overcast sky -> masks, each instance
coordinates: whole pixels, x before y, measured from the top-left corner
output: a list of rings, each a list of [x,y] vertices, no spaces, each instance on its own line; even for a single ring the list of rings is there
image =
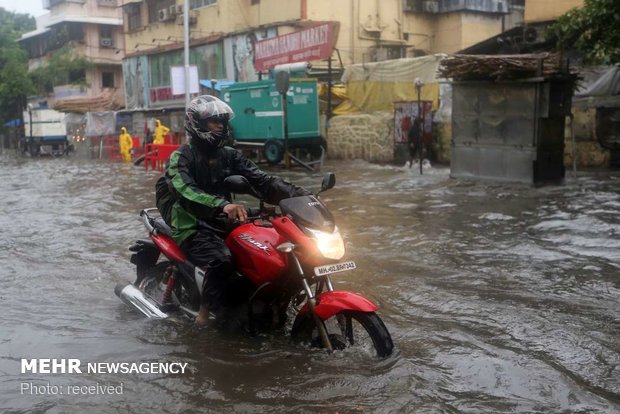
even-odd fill
[[[18,13],[29,14],[35,17],[37,17],[50,11],[42,8],[43,0],[0,0],[0,7],[1,7],[8,11]]]

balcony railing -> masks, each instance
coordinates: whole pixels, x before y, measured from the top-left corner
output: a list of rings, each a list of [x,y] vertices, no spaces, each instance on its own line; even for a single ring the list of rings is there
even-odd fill
[[[117,7],[119,2],[118,0],[97,0],[97,4],[98,6],[111,7]]]
[[[460,11],[472,11],[488,13],[510,13],[509,6],[511,0],[403,0],[403,10],[411,12],[436,14],[437,13],[446,13]],[[520,4],[524,1],[513,0]]]
[[[50,10],[51,8],[63,3],[74,3],[83,4],[87,1],[85,0],[42,0],[42,5],[44,9]]]
[[[439,0],[439,12],[466,11],[475,11],[493,13],[508,13],[508,0]]]

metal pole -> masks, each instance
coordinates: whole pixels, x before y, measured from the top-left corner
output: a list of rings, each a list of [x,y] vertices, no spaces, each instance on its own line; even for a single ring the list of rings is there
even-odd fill
[[[415,81],[415,86],[417,90],[418,119],[418,137],[417,148],[419,155],[419,166],[420,174],[423,175],[423,168],[422,164],[423,160],[423,133],[424,129],[423,124],[422,110],[421,101],[421,87],[423,86],[423,82],[417,77]]]
[[[327,93],[327,122],[328,120],[328,123],[332,116],[332,96],[331,92],[332,78],[332,60],[331,55],[328,59],[328,72]]]
[[[286,92],[282,93],[283,117],[284,139],[284,158],[286,169],[290,169],[291,164],[290,161],[290,157],[288,147],[288,105]]]
[[[29,115],[29,139],[28,152],[32,157],[33,153],[32,149],[34,145],[33,142],[33,129],[32,108],[32,104],[28,104],[27,107]]]
[[[189,67],[189,5],[189,0],[184,0],[183,12],[183,21],[184,43],[184,64],[185,74],[184,78],[185,82],[185,107],[188,108],[190,101],[190,90]]]
[[[30,139],[32,142],[33,134],[33,124],[32,115],[32,111],[31,107],[28,108],[29,116],[29,128],[30,132],[29,133]]]

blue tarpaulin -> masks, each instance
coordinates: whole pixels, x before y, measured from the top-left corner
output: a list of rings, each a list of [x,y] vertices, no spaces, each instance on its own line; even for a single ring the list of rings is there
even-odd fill
[[[236,82],[223,80],[221,81],[218,80],[215,85],[215,90],[220,91],[223,86],[226,86],[234,84]],[[212,84],[211,80],[200,80],[200,85],[208,88],[212,89]]]
[[[18,127],[22,125],[22,119],[20,118],[16,118],[18,119],[15,119],[5,123],[4,126],[9,127]]]

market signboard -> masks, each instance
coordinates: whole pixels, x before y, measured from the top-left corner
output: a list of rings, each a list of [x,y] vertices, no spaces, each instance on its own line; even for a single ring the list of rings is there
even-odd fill
[[[299,62],[318,60],[330,57],[333,50],[337,34],[334,29],[336,25],[332,22],[327,22],[301,30],[271,38],[260,40],[256,42],[254,47],[255,65],[256,70],[262,71],[271,69],[277,65]]]

